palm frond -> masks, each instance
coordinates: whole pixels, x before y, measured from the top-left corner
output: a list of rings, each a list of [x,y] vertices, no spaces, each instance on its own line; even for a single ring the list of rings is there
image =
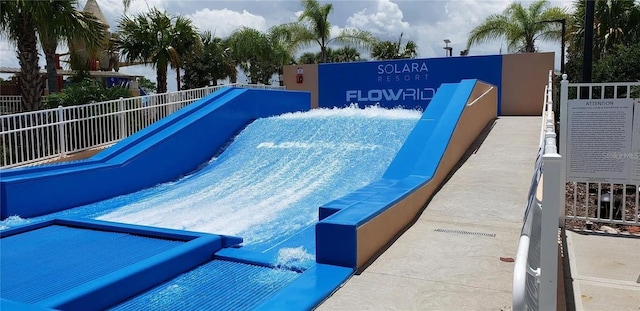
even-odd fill
[[[374,35],[370,32],[358,29],[352,28],[348,28],[341,31],[340,35],[328,41],[327,44],[333,41],[339,42],[345,44],[354,45],[359,48],[369,50],[377,40]]]
[[[510,22],[508,18],[503,15],[494,14],[489,16],[479,25],[472,30],[467,41],[467,48],[470,48],[472,45],[481,44],[501,38],[506,37],[507,34],[510,28]]]

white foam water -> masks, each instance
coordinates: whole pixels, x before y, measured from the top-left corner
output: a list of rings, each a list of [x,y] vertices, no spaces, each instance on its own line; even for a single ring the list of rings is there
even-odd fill
[[[286,269],[296,270],[305,269],[312,267],[315,262],[315,256],[307,252],[307,250],[302,246],[294,248],[283,248],[279,250],[275,266],[279,268]]]

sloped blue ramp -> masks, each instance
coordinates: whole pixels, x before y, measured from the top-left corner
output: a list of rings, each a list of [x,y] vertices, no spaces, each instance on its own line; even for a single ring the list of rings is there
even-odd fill
[[[134,134],[87,160],[70,163],[62,163],[43,166],[0,170],[0,220],[16,215],[25,218],[43,215],[133,192],[176,179],[195,170],[213,156],[240,130],[254,119],[277,115],[287,112],[304,111],[310,109],[310,94],[306,92],[228,88],[209,95]]]

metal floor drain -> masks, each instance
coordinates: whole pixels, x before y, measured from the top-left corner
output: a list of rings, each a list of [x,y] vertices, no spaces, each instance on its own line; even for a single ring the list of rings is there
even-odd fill
[[[439,229],[441,228],[433,230],[437,232],[447,233],[451,233],[468,235],[481,236],[490,237],[494,237],[497,235],[494,233],[489,233],[473,232],[457,230],[443,229]]]

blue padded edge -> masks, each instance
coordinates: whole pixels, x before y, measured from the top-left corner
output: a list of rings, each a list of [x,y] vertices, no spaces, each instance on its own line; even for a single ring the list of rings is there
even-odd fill
[[[3,230],[0,230],[0,237],[5,238],[14,235],[22,233],[41,228],[55,224],[56,219],[47,220],[33,223],[26,224],[18,226]]]
[[[129,224],[87,219],[55,218],[57,219],[46,220],[14,227],[4,230],[0,230],[0,237],[7,237],[18,234],[53,225],[59,225],[87,229],[126,233],[134,235],[163,239],[185,241],[189,241],[211,234],[180,230]],[[221,239],[223,248],[235,246],[243,242],[242,237],[223,235],[218,235]]]
[[[347,267],[356,268],[357,262],[357,228],[389,208],[431,180],[437,169],[452,136],[469,97],[477,80],[464,80],[457,84],[442,84],[438,91],[381,179],[356,191],[357,194],[350,194],[324,205],[319,211],[319,217],[325,216],[316,226],[316,257],[318,263],[338,265]]]
[[[236,132],[253,120],[289,112],[310,110],[310,93],[289,91],[245,89],[230,89],[214,93],[181,110],[122,141],[95,156],[91,160],[76,163],[17,169],[3,171],[0,183],[0,220],[12,215],[32,217],[66,209],[137,191],[164,182],[173,180],[194,170],[221,149]],[[216,133],[209,136],[202,133]]]
[[[54,163],[40,166],[22,167],[7,169],[0,169],[2,173],[3,178],[18,176],[24,176],[24,174],[32,174],[40,172],[50,172],[53,170],[60,170],[74,168],[81,166],[86,166],[89,164],[97,164],[106,160],[125,151],[136,143],[152,135],[181,120],[202,108],[217,99],[228,93],[232,88],[227,87],[219,90],[181,109],[179,113],[173,113],[142,129],[134,134],[123,139],[111,147],[104,150],[89,158],[70,162],[66,162]]]
[[[46,311],[55,310],[53,309],[47,308],[35,305],[18,302],[1,298],[0,299],[0,310],[5,311]]]
[[[189,270],[210,260],[215,252],[222,248],[222,238],[216,235],[197,233],[193,233],[193,237],[183,244],[100,278],[94,280],[62,293],[48,298],[37,303],[40,306],[50,308],[68,310],[100,310],[106,308],[169,279]],[[88,229],[107,230],[118,232],[128,232],[133,231],[137,234],[142,233],[147,236],[166,236],[168,232],[164,230],[159,230],[158,234],[150,230],[145,232],[144,228],[135,229],[128,225],[119,230],[117,224],[103,224],[88,222],[82,227]],[[60,220],[60,224],[82,225],[81,221]],[[172,233],[169,237],[176,237]],[[185,237],[189,232],[184,232]]]
[[[314,267],[306,271],[299,277],[276,294],[262,304],[255,308],[255,310],[312,310],[319,304],[332,294],[341,284],[345,283],[354,272],[354,269],[336,266],[320,264],[316,264]]]
[[[273,262],[267,256],[262,253],[253,251],[248,251],[241,248],[227,248],[219,250],[215,254],[214,259],[224,260],[228,261],[241,263],[259,266],[273,268],[274,266]]]
[[[221,237],[213,236],[204,236],[188,242],[162,253],[110,274],[87,283],[68,291],[41,301],[37,304],[46,307],[67,310],[88,310],[89,305],[92,310],[102,310],[172,278],[210,260],[214,252],[222,248]]]
[[[355,223],[351,224],[341,224],[328,221],[334,215],[316,224],[316,262],[326,264],[355,268],[357,260],[357,226]]]
[[[61,225],[86,229],[125,233],[148,237],[186,241],[181,245],[105,276],[79,286],[75,288],[39,302],[38,307],[69,310],[99,310],[109,307],[167,280],[196,267],[212,259],[215,252],[221,250],[226,244],[234,245],[243,240],[239,237],[215,235],[211,234],[108,222],[93,220],[63,219],[55,219],[26,225],[9,229],[2,232],[2,236],[6,237],[51,225]]]

